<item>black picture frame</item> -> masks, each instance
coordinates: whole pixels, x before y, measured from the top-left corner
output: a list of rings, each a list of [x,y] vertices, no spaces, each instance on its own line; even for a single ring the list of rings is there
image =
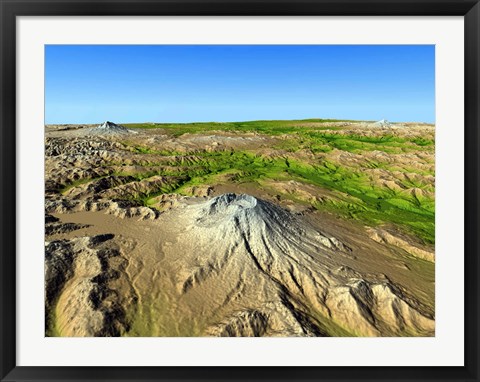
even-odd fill
[[[421,381],[425,380],[446,381],[479,381],[479,290],[478,231],[479,133],[479,112],[480,6],[477,0],[284,0],[233,0],[229,1],[199,0],[84,0],[0,0],[1,24],[1,72],[0,179],[1,183],[0,238],[1,305],[0,310],[0,381],[111,381],[115,380],[130,381],[217,381],[232,380],[241,381],[320,380],[324,381],[353,380]],[[354,15],[383,16],[387,15],[464,16],[465,25],[465,206],[465,315],[465,367],[459,367],[21,367],[16,365],[16,208],[18,201],[16,194],[16,16],[36,16],[165,15],[235,15],[247,16],[268,15]]]

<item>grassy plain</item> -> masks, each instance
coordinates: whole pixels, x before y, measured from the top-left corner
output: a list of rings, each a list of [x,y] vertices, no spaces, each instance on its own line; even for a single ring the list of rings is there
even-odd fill
[[[179,139],[186,134],[190,135],[251,133],[275,138],[269,149],[221,149],[209,150],[195,149],[185,152],[159,150],[146,145],[127,141],[121,142],[131,150],[149,158],[143,174],[135,173],[136,178],[146,178],[153,175],[176,176],[177,181],[151,193],[139,195],[138,199],[145,205],[154,206],[159,195],[167,193],[191,194],[192,187],[205,186],[230,183],[235,184],[253,183],[262,189],[267,189],[270,181],[293,181],[331,191],[331,197],[315,200],[305,200],[295,193],[280,193],[282,197],[298,202],[306,203],[319,210],[325,210],[372,225],[389,223],[417,236],[427,243],[435,243],[434,228],[435,209],[434,192],[434,134],[405,134],[397,129],[380,129],[376,132],[353,129],[331,120],[303,120],[299,121],[264,121],[221,123],[161,124],[131,124],[126,127],[138,129],[159,129],[168,136]]]

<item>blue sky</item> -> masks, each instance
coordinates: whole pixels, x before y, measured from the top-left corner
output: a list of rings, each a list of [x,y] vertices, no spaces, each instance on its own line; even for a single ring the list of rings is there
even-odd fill
[[[142,45],[47,45],[45,49],[45,93],[46,97],[45,118],[47,124],[64,123],[99,123],[108,119],[117,123],[144,122],[240,121],[266,119],[293,119],[322,118],[435,122],[434,80],[435,52],[433,45],[275,45]]]

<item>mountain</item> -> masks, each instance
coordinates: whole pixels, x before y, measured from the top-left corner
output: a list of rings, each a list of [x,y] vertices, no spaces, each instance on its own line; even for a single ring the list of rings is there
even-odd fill
[[[355,251],[339,239],[320,231],[300,215],[296,215],[270,202],[245,194],[228,193],[213,198],[176,208],[161,214],[147,226],[133,225],[126,218],[122,228],[127,232],[135,230],[154,242],[154,250],[149,250],[140,236],[136,245],[111,235],[100,240],[76,238],[48,243],[46,289],[58,291],[59,286],[69,285],[57,298],[65,307],[57,305],[57,311],[70,317],[57,317],[57,322],[63,322],[63,335],[110,335],[124,332],[128,335],[203,336],[365,336],[434,335],[434,318],[422,304],[383,274],[366,274],[350,266]],[[78,292],[72,285],[87,287],[83,279],[89,274],[91,291]],[[98,328],[91,332],[86,326],[90,314]],[[48,286],[48,279],[55,283],[55,287]],[[74,296],[84,296],[81,303]],[[89,263],[96,269],[85,269]],[[100,274],[111,275],[112,281]],[[117,296],[133,295],[127,299]],[[140,326],[143,332],[134,332]],[[95,301],[88,302],[88,295]]]
[[[96,127],[88,129],[87,135],[118,135],[137,134],[137,132],[135,131],[109,121],[105,121],[104,123]]]

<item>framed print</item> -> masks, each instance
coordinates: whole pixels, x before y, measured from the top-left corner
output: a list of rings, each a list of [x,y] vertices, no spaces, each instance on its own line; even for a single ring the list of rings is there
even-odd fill
[[[40,380],[374,380],[478,380],[478,76],[479,6],[477,2],[233,2],[169,2],[2,1],[2,130],[1,149],[2,208],[1,379],[7,381]]]

